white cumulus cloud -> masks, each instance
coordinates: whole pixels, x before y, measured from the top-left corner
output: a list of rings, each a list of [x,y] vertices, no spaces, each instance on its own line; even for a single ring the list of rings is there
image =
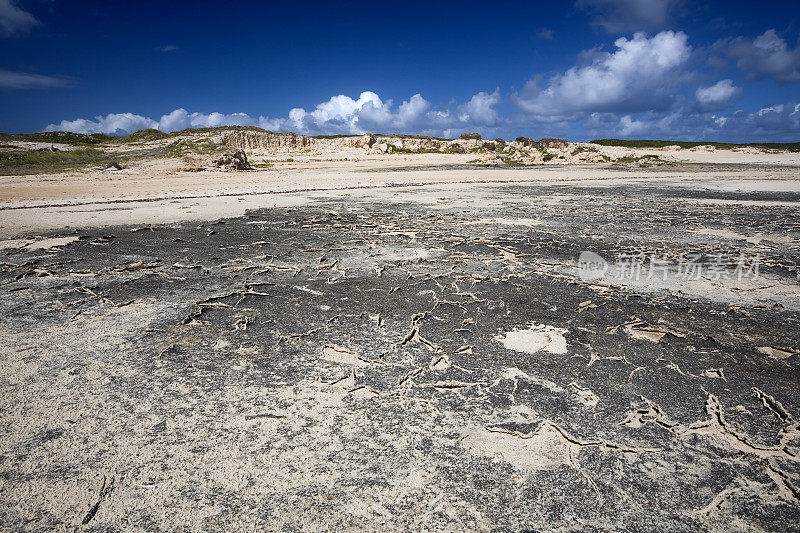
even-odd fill
[[[243,126],[256,125],[259,121],[243,113],[224,114],[216,112],[207,114],[198,112],[190,113],[181,108],[161,116],[159,120],[132,113],[113,113],[103,116],[97,116],[94,120],[88,119],[65,120],[47,126],[44,131],[69,131],[79,133],[102,133],[116,135],[125,135],[143,129],[152,128],[167,132],[182,130],[188,128],[198,128],[234,125]]]
[[[700,105],[705,109],[721,109],[729,106],[732,99],[741,95],[742,89],[733,85],[733,81],[729,79],[724,79],[711,86],[705,87],[699,87],[696,91],[696,98]]]
[[[182,108],[175,110],[168,114],[162,116],[154,128],[167,132],[176,131],[188,128],[218,127],[221,126],[246,126],[255,125],[257,121],[245,113],[239,113],[225,114],[214,112],[207,114],[195,112],[191,114]]]
[[[682,32],[663,31],[650,38],[642,33],[637,33],[630,39],[620,38],[615,41],[616,52],[594,54],[594,59],[587,65],[573,67],[563,73],[552,77],[544,88],[540,89],[537,83],[530,82],[517,98],[518,105],[526,111],[538,116],[563,116],[573,114],[608,111],[633,112],[649,109],[664,109],[670,107],[672,99],[669,91],[680,81],[680,69],[686,65],[691,53],[687,35]]]
[[[302,108],[294,108],[289,113],[288,118],[269,118],[261,117],[262,128],[279,130],[289,130],[297,132],[317,134],[343,134],[364,132],[359,125],[359,119],[363,114],[366,118],[383,122],[387,120],[389,107],[391,102],[384,103],[376,93],[369,91],[363,91],[357,100],[345,95],[338,95],[331,97],[328,101],[317,104],[314,110],[309,112]]]
[[[499,102],[500,99],[499,90],[496,90],[492,93],[481,92],[476,94],[461,108],[459,116],[460,120],[467,122],[473,122],[481,125],[492,126],[498,123],[499,117],[495,107]]]
[[[94,133],[101,133],[121,135],[130,133],[141,129],[156,128],[158,123],[146,117],[130,113],[113,113],[105,116],[99,116],[92,120],[80,118],[72,121],[64,120],[56,124],[51,124],[46,127],[44,131],[66,131],[89,134]]]
[[[454,108],[432,109],[431,103],[417,93],[395,108],[391,100],[382,100],[375,92],[363,91],[356,100],[346,95],[338,95],[317,105],[313,111],[297,108],[291,110],[286,118],[260,117],[259,122],[262,128],[279,131],[291,131],[308,134],[356,134],[371,132],[419,133],[450,136],[456,131],[460,133],[466,129],[490,129],[498,126],[499,117],[495,107],[500,101],[499,89],[491,93],[479,92],[465,103]]]

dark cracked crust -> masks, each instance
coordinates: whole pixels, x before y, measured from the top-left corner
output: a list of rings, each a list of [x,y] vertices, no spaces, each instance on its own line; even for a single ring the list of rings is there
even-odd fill
[[[716,193],[640,185],[604,187],[485,185],[490,203],[469,209],[331,198],[313,207],[262,210],[214,223],[81,231],[76,241],[51,251],[6,250],[0,276],[2,332],[0,522],[8,529],[47,530],[76,526],[101,530],[277,529],[588,530],[685,531],[746,529],[799,530],[800,510],[798,355],[771,359],[757,347],[800,348],[797,306],[775,299],[748,306],[674,292],[640,291],[581,282],[569,267],[583,249],[609,256],[622,252],[761,254],[764,276],[797,289],[798,245],[690,237],[694,228],[718,228],[799,236],[796,193]],[[562,330],[568,351],[524,353],[505,348],[501,336],[534,323]],[[786,205],[692,204],[691,198],[782,202]],[[524,226],[479,221],[491,217],[539,219],[542,225]],[[651,326],[657,337],[635,336]]]

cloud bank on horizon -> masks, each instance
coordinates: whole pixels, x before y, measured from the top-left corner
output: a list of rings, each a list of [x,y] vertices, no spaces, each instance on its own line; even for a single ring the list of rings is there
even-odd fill
[[[287,117],[253,117],[244,113],[223,114],[216,112],[209,113],[189,112],[181,108],[164,115],[157,120],[132,113],[114,113],[89,119],[66,120],[46,126],[45,131],[69,131],[79,133],[101,133],[121,135],[148,128],[169,132],[190,128],[229,126],[257,126],[271,131],[292,132],[313,135],[344,134],[359,134],[368,132],[414,133],[449,136],[457,135],[466,130],[481,129],[497,129],[502,121],[494,107],[500,100],[499,89],[491,93],[480,92],[461,105],[443,109],[432,109],[431,103],[417,93],[396,107],[391,100],[384,101],[375,92],[363,91],[356,100],[346,95],[337,95],[319,104],[311,112],[301,108],[291,109]]]
[[[450,98],[447,104],[435,104],[421,93],[401,95],[400,104],[366,87],[357,95],[337,94],[322,102],[303,102],[283,115],[273,116],[240,112],[204,112],[179,108],[155,118],[127,110],[86,118],[63,118],[46,125],[43,130],[122,135],[150,127],[168,132],[191,128],[222,126],[258,126],[271,131],[290,131],[311,135],[334,134],[358,134],[368,132],[421,134],[452,137],[466,131],[478,131],[486,137],[507,136],[533,131],[573,138],[622,137],[722,140],[797,140],[800,136],[800,97],[763,101],[753,106],[753,95],[765,82],[784,88],[800,84],[800,42],[790,43],[788,34],[772,27],[753,37],[739,36],[722,38],[710,43],[693,43],[690,31],[668,29],[687,7],[684,0],[576,0],[574,7],[588,16],[591,25],[614,41],[611,46],[598,45],[580,50],[573,63],[538,74],[533,69],[519,74],[521,89],[476,87],[473,96],[460,102]],[[65,77],[0,68],[0,90],[19,91],[75,86]],[[41,21],[20,7],[15,0],[0,0],[0,37],[17,39],[41,25]],[[533,28],[530,40],[553,41],[558,34],[550,28]],[[157,50],[175,52],[184,48],[171,44]]]

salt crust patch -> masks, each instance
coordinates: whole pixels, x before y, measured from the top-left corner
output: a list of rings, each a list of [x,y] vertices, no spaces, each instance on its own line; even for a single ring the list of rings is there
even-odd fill
[[[545,351],[554,354],[565,354],[568,352],[566,340],[564,336],[568,331],[563,328],[559,328],[549,325],[532,323],[528,329],[520,330],[516,330],[506,333],[504,337],[496,336],[495,340],[501,341],[505,348],[511,350],[523,353],[534,354],[541,351]]]

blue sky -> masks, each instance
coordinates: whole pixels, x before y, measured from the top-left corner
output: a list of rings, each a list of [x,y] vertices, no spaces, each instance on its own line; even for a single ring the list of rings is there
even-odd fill
[[[606,137],[750,141],[800,141],[800,1],[711,1],[698,5],[685,0],[582,0],[563,2],[309,2],[69,2],[58,0],[0,0],[0,132],[59,130],[121,134],[150,126],[168,130],[230,124],[257,125],[272,130],[316,134],[398,132],[454,137],[465,131],[478,131],[486,137],[561,136],[576,140]]]

